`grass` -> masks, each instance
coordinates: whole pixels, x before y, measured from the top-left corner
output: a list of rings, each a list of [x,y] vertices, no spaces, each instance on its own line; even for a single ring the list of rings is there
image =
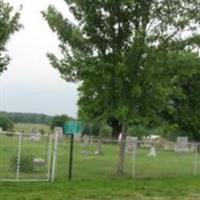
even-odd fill
[[[113,199],[120,200],[130,200],[134,199],[139,200],[194,200],[200,200],[200,193],[199,189],[200,185],[199,177],[176,178],[164,179],[135,180],[124,178],[119,178],[107,180],[74,181],[70,182],[66,180],[61,182],[51,183],[0,183],[0,199],[3,200],[69,200],[103,200],[101,199],[109,200]]]
[[[42,130],[40,129],[44,130],[45,133],[48,134],[52,132],[50,128],[50,126],[43,124],[39,124],[23,123],[16,123],[14,127],[14,131],[19,132],[24,131],[25,133],[29,133],[30,131],[34,129],[38,130]]]
[[[136,178],[132,179],[133,163],[133,156],[127,154],[125,166],[125,174],[120,176],[116,174],[116,166],[118,155],[118,146],[114,144],[104,144],[102,147],[103,151],[103,155],[85,155],[81,153],[84,148],[81,144],[75,142],[74,150],[73,179],[71,182],[67,180],[69,156],[69,141],[59,142],[56,181],[53,183],[44,182],[30,183],[4,183],[0,182],[0,200],[68,200],[103,200],[101,199],[109,200],[113,199],[128,200],[132,199],[143,200],[170,200],[174,199],[181,200],[200,200],[200,165],[198,160],[197,172],[197,176],[193,177],[193,161],[194,157],[193,153],[189,153],[181,155],[175,154],[174,151],[165,151],[162,149],[157,148],[157,157],[148,157],[149,149],[142,148],[137,152],[135,166],[136,174]],[[10,162],[13,156],[16,156],[18,148],[18,137],[4,136],[0,135],[0,178],[16,178],[16,172],[10,166]],[[32,155],[47,160],[48,141],[44,138],[39,142],[32,142],[28,137],[24,137],[22,145],[22,153]],[[47,165],[43,166],[35,166],[33,173],[20,173],[20,178],[45,178],[47,171]],[[90,150],[95,149],[93,146]]]

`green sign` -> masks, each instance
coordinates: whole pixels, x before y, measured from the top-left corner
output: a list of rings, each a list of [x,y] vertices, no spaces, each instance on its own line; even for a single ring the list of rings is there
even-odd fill
[[[82,123],[81,123],[77,121],[67,121],[66,123],[65,121],[64,128],[64,134],[79,134],[82,128]]]

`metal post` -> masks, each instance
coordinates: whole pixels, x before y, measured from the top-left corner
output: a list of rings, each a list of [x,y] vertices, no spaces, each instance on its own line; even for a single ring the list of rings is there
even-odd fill
[[[17,180],[18,181],[19,180],[20,170],[20,166],[21,156],[21,152],[22,138],[22,133],[19,133],[18,148],[17,164],[16,181]]]
[[[134,149],[133,147],[133,151],[132,155],[133,153],[132,158],[132,177],[135,178],[136,176],[136,149],[137,147]],[[136,145],[137,146],[137,142]]]
[[[194,150],[194,164],[193,168],[194,166],[193,171],[193,176],[196,176],[197,174],[197,166],[198,152],[198,144],[194,144],[195,149]]]
[[[55,178],[56,168],[57,155],[58,141],[58,132],[56,132],[55,135],[54,141],[55,139],[54,144],[53,158],[52,165],[52,169],[51,178],[51,182],[54,182]]]
[[[72,176],[72,171],[73,157],[73,150],[74,136],[75,135],[71,134],[71,139],[70,148],[70,152],[69,167],[69,174],[68,179],[71,180]]]
[[[52,138],[53,138],[51,134],[49,137],[49,141],[48,156],[48,173],[47,177],[48,181],[50,181],[51,175],[51,157],[52,143]]]

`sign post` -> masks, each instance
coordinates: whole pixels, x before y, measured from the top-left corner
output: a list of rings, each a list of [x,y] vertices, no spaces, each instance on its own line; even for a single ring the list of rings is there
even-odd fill
[[[81,123],[77,121],[69,121],[64,124],[64,134],[69,135],[71,136],[70,143],[69,161],[69,170],[68,179],[70,180],[72,179],[72,175],[73,159],[73,154],[74,138],[74,134],[79,134],[82,127]]]

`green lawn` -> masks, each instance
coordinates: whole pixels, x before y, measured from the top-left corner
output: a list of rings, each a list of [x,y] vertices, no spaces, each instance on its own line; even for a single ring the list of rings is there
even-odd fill
[[[200,186],[199,159],[197,167],[197,176],[193,177],[193,161],[194,157],[193,153],[189,153],[181,155],[174,153],[174,151],[165,151],[162,149],[157,149],[157,157],[148,157],[149,149],[141,148],[136,155],[136,161],[134,166],[133,155],[127,155],[125,165],[125,174],[118,176],[116,173],[116,166],[118,155],[118,144],[104,144],[102,147],[103,151],[103,155],[85,155],[81,153],[83,149],[81,144],[75,142],[74,151],[73,182],[67,181],[69,154],[69,142],[66,141],[59,144],[56,177],[56,181],[53,183],[43,182],[45,183],[0,183],[0,200],[49,200],[84,199],[122,199],[127,200],[131,199],[146,200],[181,199],[196,200],[200,199]],[[0,136],[0,178],[4,177],[9,178],[15,178],[16,174],[14,170],[10,167],[10,161],[17,153],[17,137],[5,136]],[[48,141],[44,138],[39,142],[33,142],[24,137],[22,145],[22,152],[25,154],[30,154],[34,157],[39,157],[47,159],[46,151],[48,146]],[[46,178],[47,166],[35,166],[33,173],[21,173],[19,178]],[[136,179],[131,176],[135,165],[136,174]]]
[[[100,180],[90,180],[74,181],[70,182],[66,180],[61,182],[51,183],[0,183],[0,200],[69,200],[110,200],[114,199],[119,200],[133,200],[131,199],[139,200],[200,200],[200,177],[188,177],[186,178],[155,179],[143,180],[135,180],[124,178],[119,178]]]
[[[14,127],[14,131],[20,132],[23,131],[26,133],[29,133],[31,129],[41,130],[41,129],[47,134],[51,133],[52,131],[50,128],[50,126],[44,124],[40,124],[24,123],[16,123]]]

